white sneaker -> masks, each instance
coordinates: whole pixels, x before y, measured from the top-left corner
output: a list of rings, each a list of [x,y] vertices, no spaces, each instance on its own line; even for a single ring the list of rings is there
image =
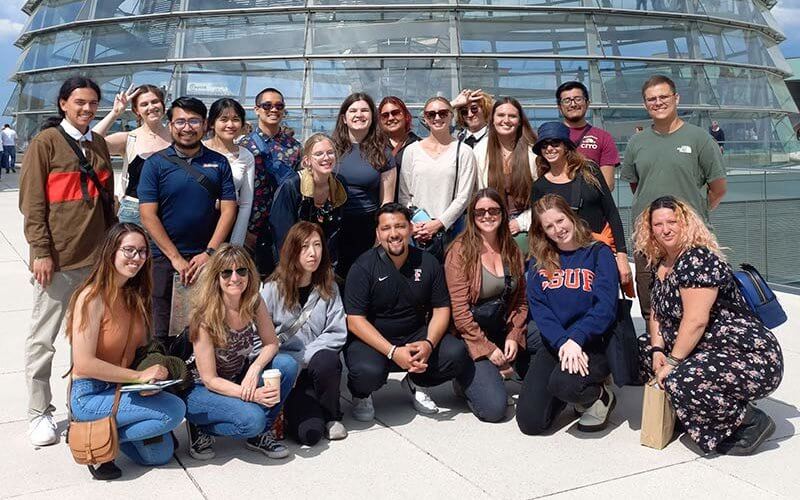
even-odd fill
[[[326,436],[328,440],[340,440],[345,439],[348,435],[347,429],[345,427],[340,421],[331,421],[326,424]]]
[[[410,378],[407,374],[401,382],[401,387],[402,387],[411,394],[413,405],[417,412],[423,414],[434,414],[439,412],[439,408],[426,392],[423,391],[418,388],[410,381]]]
[[[604,384],[603,391],[608,394],[608,404],[604,404],[601,398],[597,400],[582,413],[577,425],[578,430],[584,432],[595,432],[603,430],[607,425],[608,419],[616,404],[616,398],[610,386]]]
[[[353,404],[352,415],[355,420],[366,422],[371,422],[375,416],[375,412],[371,394],[365,398],[353,397]]]
[[[34,446],[46,446],[56,444],[59,440],[58,436],[56,433],[56,425],[51,414],[47,413],[36,417],[29,422],[28,434],[31,442]]]

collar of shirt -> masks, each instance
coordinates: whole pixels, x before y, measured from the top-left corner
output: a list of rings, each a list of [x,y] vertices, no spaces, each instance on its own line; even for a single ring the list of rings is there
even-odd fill
[[[203,156],[205,147],[201,142],[200,148],[197,153],[191,156],[185,155],[178,150],[173,143],[168,149],[167,154],[171,156],[176,156],[183,159],[188,160],[192,160]]]
[[[92,132],[90,127],[86,134],[81,133],[81,132],[65,119],[63,119],[60,125],[67,133],[71,137],[80,143],[86,141],[92,142]]]
[[[470,137],[470,136],[474,137],[477,141],[479,141],[484,138],[484,137],[487,133],[488,129],[488,124],[478,131],[474,133],[470,132],[467,133],[466,137]]]

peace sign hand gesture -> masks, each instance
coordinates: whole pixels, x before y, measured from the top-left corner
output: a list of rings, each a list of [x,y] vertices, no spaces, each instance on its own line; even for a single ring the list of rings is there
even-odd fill
[[[112,109],[113,113],[117,116],[121,115],[126,109],[129,101],[139,94],[140,90],[138,88],[134,90],[134,86],[132,82],[128,89],[124,91],[119,93],[115,96],[113,105]]]

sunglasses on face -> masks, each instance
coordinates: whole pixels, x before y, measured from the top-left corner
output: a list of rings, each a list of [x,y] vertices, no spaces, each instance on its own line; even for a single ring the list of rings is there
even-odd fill
[[[119,249],[125,258],[130,259],[134,259],[138,257],[142,259],[147,259],[148,251],[147,247],[137,248],[129,246],[126,246]]]
[[[450,116],[450,110],[444,109],[443,110],[433,111],[424,111],[424,115],[427,119],[432,120],[439,116],[440,119],[444,119]]]
[[[234,270],[232,269],[225,269],[220,272],[220,277],[225,280],[227,280],[231,278],[234,272],[239,276],[243,278],[248,276],[249,270],[245,267],[241,267]]]
[[[488,208],[479,208],[475,209],[475,217],[480,218],[485,217],[487,214],[492,217],[496,217],[502,214],[502,210],[498,207],[492,207]]]
[[[399,109],[395,109],[390,111],[380,113],[380,117],[383,121],[387,120],[391,117],[397,118],[402,116],[403,115],[403,111]]]
[[[265,111],[269,111],[273,109],[280,111],[285,109],[285,103],[280,101],[274,102],[275,103],[268,101],[264,101],[256,106],[260,108]]]
[[[541,149],[545,149],[549,147],[557,148],[563,145],[562,141],[554,140],[552,141],[543,141],[541,145]]]
[[[469,106],[461,108],[459,111],[462,116],[466,116],[471,113],[472,115],[477,114],[480,110],[480,106],[476,104],[474,104]]]

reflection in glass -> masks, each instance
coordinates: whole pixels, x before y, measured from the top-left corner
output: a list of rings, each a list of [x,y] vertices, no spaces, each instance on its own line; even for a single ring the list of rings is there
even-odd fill
[[[585,16],[579,14],[555,13],[527,13],[523,14],[501,11],[468,11],[461,14],[460,23],[461,50],[465,53],[506,53],[533,54],[587,54],[587,49]]]
[[[231,16],[200,18],[192,18],[187,21],[186,30],[186,42],[184,46],[184,57],[195,58],[236,56],[253,56],[254,47],[269,47],[267,55],[303,55],[305,16],[301,14],[290,14],[288,15]]]
[[[93,29],[87,62],[116,62],[120,61],[165,59],[171,56],[176,37],[177,19],[163,21],[159,20],[154,21],[112,24],[99,26]]]

